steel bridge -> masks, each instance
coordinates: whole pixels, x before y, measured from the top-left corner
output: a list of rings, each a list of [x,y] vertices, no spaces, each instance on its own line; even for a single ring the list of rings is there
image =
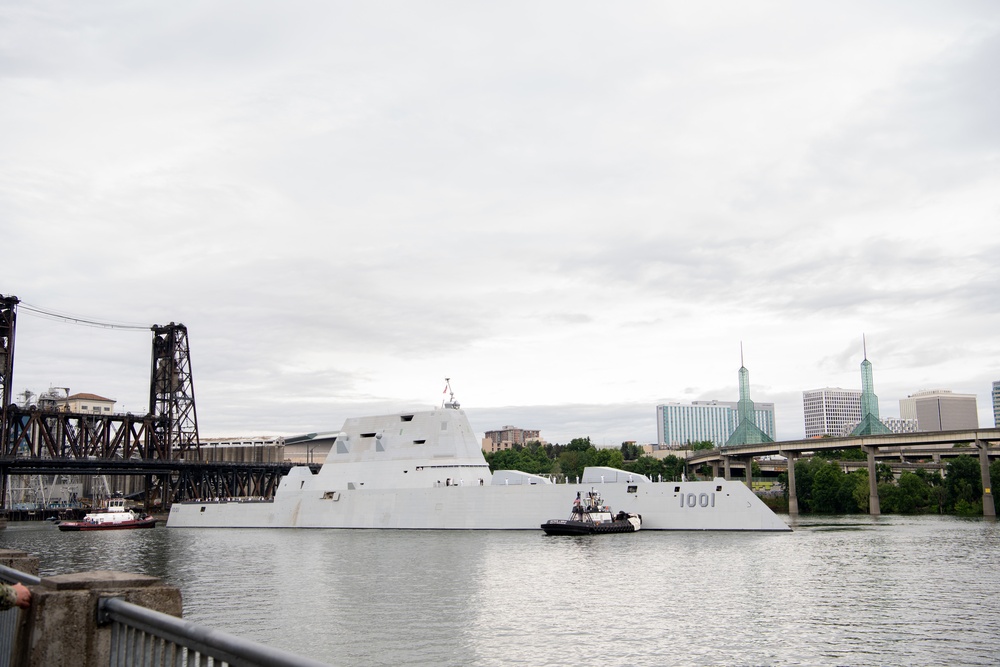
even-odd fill
[[[147,508],[158,498],[165,508],[180,500],[243,496],[273,497],[281,477],[293,466],[289,463],[252,463],[204,461],[201,453],[187,330],[184,324],[152,325],[152,348],[150,378],[149,409],[145,415],[122,414],[106,415],[76,413],[57,408],[21,407],[13,403],[13,371],[18,297],[0,295],[0,484],[0,497],[6,499],[8,475],[72,474],[77,475],[128,475],[143,478]]]

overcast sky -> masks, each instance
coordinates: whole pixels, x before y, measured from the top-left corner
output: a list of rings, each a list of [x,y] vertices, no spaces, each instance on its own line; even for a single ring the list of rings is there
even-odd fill
[[[182,322],[188,327],[199,424],[202,436],[285,434],[337,429],[346,416],[440,404],[447,376],[478,433],[510,424],[539,430],[552,443],[590,435],[598,445],[656,441],[655,405],[709,399],[737,401],[741,342],[754,400],[775,402],[778,439],[803,437],[802,391],[825,387],[861,388],[862,334],[866,339],[882,416],[899,416],[898,399],[925,388],[978,394],[980,425],[992,427],[991,382],[1000,379],[1000,2],[843,2],[30,2],[0,0],[0,292],[44,309],[115,323],[146,325]],[[138,414],[148,408],[150,332],[100,329],[39,317],[21,308],[18,319],[13,393],[59,386],[112,398]]]

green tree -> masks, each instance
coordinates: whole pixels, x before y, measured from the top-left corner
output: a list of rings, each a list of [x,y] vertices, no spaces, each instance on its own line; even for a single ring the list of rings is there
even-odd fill
[[[857,448],[852,448],[836,450],[827,450],[826,455],[830,460],[853,461],[865,460],[867,456],[860,447]]]
[[[826,460],[818,456],[814,456],[808,459],[800,459],[796,461],[795,466],[796,484],[797,494],[799,501],[800,511],[807,512],[813,511],[813,484],[815,476],[820,469],[828,463]]]
[[[840,501],[840,491],[843,481],[844,474],[834,462],[825,462],[814,471],[811,492],[811,510],[818,513],[837,513],[843,511]]]
[[[982,514],[982,509],[981,502],[970,502],[963,499],[955,503],[954,510],[955,513],[962,516],[977,516]]]
[[[658,481],[661,477],[665,481],[679,481],[684,470],[685,464],[683,460],[673,455],[668,455],[661,460],[651,456],[642,456],[634,462],[627,462],[623,465],[623,469],[643,475],[654,481]]]
[[[998,494],[996,490],[1000,482],[1000,459],[995,459],[990,465],[989,469],[991,485],[991,492],[995,498]]]
[[[623,442],[621,446],[621,450],[624,460],[629,461],[635,461],[645,454],[642,447],[633,442]]]
[[[916,474],[905,470],[900,476],[897,485],[899,492],[899,497],[896,511],[900,513],[911,514],[925,511],[930,503],[930,486],[926,481]]]
[[[535,474],[544,475],[550,474],[555,462],[548,456],[545,448],[539,442],[535,441],[527,443],[521,454],[526,466],[530,466],[530,470],[525,469],[525,472],[531,472]]]
[[[947,508],[960,512],[969,512],[968,508],[982,502],[982,481],[979,460],[964,454],[950,460],[946,467],[945,486],[947,490]],[[958,503],[963,503],[961,510]]]
[[[870,508],[870,499],[869,476],[867,470],[863,469],[855,471],[848,475],[853,485],[845,485],[845,487],[850,489],[851,500],[857,512],[868,513]]]
[[[661,460],[663,468],[662,470],[663,480],[680,481],[685,469],[685,461],[674,455],[669,455]]]
[[[662,474],[663,468],[661,460],[651,456],[643,455],[632,461],[628,461],[623,465],[623,469],[645,476],[655,481]]]
[[[898,513],[899,497],[899,489],[895,484],[882,482],[878,484],[878,492],[881,512],[887,514]]]
[[[716,448],[715,443],[709,440],[702,441],[688,442],[688,448],[692,451],[712,450]]]
[[[579,477],[582,477],[583,470],[586,466],[586,461],[585,452],[574,450],[565,450],[559,456],[557,461],[561,473],[569,480],[574,480]]]
[[[624,458],[620,450],[602,448],[594,451],[590,461],[592,462],[587,465],[598,466],[603,466],[623,469],[624,462]]]
[[[486,454],[486,459],[491,471],[494,472],[497,470],[516,470],[519,460],[519,456],[518,452],[512,449],[506,449],[495,452]]]
[[[884,462],[876,463],[876,479],[878,483],[891,483],[895,482],[895,477],[892,469],[890,465]]]

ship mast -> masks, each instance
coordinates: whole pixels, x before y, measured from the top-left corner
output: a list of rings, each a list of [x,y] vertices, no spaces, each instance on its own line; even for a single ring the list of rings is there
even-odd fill
[[[443,408],[454,409],[459,409],[460,405],[454,398],[454,393],[450,385],[450,378],[445,378],[446,382],[446,386],[443,393],[449,393],[449,401],[443,401],[442,406]]]

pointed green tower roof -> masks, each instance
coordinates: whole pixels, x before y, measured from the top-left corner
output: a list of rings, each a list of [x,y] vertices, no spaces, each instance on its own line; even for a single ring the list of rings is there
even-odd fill
[[[756,425],[754,402],[750,399],[749,378],[749,373],[743,362],[743,352],[741,343],[741,367],[739,371],[739,389],[740,397],[737,407],[738,422],[736,428],[724,445],[729,446],[743,444],[757,444],[773,442],[773,439]]]
[[[858,425],[852,430],[851,435],[854,436],[888,434],[892,431],[882,423],[879,417],[878,400],[874,390],[872,366],[871,362],[867,360],[866,343],[863,334],[863,352],[864,358],[861,365],[862,377],[862,387],[861,406],[862,418]]]

